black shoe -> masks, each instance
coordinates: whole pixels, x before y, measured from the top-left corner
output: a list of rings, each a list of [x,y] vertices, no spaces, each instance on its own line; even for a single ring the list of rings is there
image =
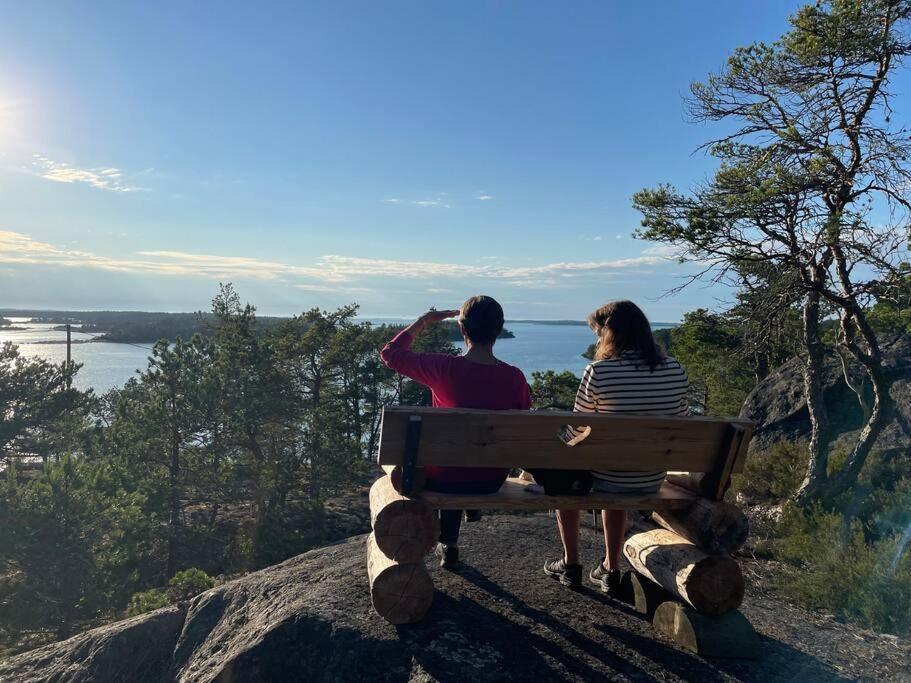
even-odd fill
[[[582,579],[582,568],[580,564],[569,564],[568,566],[562,558],[557,560],[546,562],[544,566],[544,571],[547,575],[560,581],[562,585],[575,589],[581,588]]]
[[[604,573],[601,580],[601,591],[611,597],[615,598],[619,597],[620,593],[622,574],[620,570],[616,569],[612,569]]]
[[[482,512],[479,510],[465,510],[465,521],[471,523],[480,521],[482,517]]]
[[[436,554],[440,559],[440,567],[449,570],[455,570],[461,567],[459,556],[459,550],[457,546],[438,543],[436,549]]]

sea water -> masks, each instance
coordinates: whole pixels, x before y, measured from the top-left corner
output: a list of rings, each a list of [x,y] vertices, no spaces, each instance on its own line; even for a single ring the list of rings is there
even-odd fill
[[[562,371],[566,370],[580,376],[588,361],[582,355],[595,338],[587,325],[526,323],[507,323],[507,328],[515,334],[515,338],[498,340],[494,351],[499,358],[522,369],[530,381],[532,372],[549,370]],[[127,344],[90,341],[95,335],[73,331],[72,360],[83,365],[74,379],[74,386],[80,389],[92,388],[99,394],[123,385],[128,379],[147,367],[152,344]],[[28,318],[12,318],[13,327],[21,330],[0,328],[0,344],[9,341],[17,345],[21,354],[28,357],[43,357],[57,364],[66,360],[66,331],[52,329],[57,325],[30,322]],[[372,322],[381,323],[394,322],[402,325],[408,321],[379,319]]]

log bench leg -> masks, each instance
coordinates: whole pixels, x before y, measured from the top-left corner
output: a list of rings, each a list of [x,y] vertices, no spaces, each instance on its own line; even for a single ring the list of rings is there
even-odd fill
[[[759,639],[750,623],[741,612],[735,611],[719,616],[711,616],[700,614],[691,608],[677,602],[668,601],[660,604],[655,612],[653,623],[655,630],[672,640],[675,644],[701,656],[746,659],[754,659],[758,657],[760,648]]]
[[[651,622],[659,605],[675,598],[670,593],[654,582],[634,571],[629,571],[628,576],[630,601],[636,612]]]
[[[434,547],[439,536],[439,521],[436,512],[419,499],[404,496],[396,491],[390,476],[385,476],[380,478],[372,485],[369,496],[371,515],[371,525],[375,535],[375,542],[386,556],[399,562],[412,563],[421,561]]]
[[[372,604],[377,613],[387,621],[395,625],[413,623],[422,620],[432,602],[434,590],[432,581],[422,559],[412,563],[401,563],[389,558],[379,548],[376,542],[375,536],[372,532],[367,538],[367,568]]]
[[[739,565],[730,556],[718,555],[709,555],[674,532],[662,528],[630,535],[624,545],[624,553],[633,568],[640,574],[653,581],[680,600],[688,604],[702,614],[719,615],[735,610],[740,606],[744,593],[744,581]]]
[[[419,499],[404,496],[396,490],[391,476],[384,476],[377,480],[371,488],[369,497],[373,532],[369,535],[366,546],[367,568],[372,604],[379,615],[392,624],[414,623],[422,619],[431,605],[434,591],[432,581],[423,560],[436,544],[439,534],[439,524],[436,512]]]

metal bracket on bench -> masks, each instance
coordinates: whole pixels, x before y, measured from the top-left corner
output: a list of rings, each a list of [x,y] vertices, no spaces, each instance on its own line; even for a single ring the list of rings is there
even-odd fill
[[[402,494],[406,496],[412,495],[414,485],[415,471],[420,440],[422,423],[422,416],[412,415],[409,418],[406,434],[402,470]]]

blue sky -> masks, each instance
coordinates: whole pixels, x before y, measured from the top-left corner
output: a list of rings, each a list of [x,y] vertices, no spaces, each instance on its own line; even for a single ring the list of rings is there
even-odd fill
[[[718,288],[695,287],[671,298],[658,298],[687,271],[647,243],[629,239],[639,220],[629,203],[633,191],[665,181],[685,187],[711,172],[713,161],[692,151],[713,132],[685,120],[682,103],[690,82],[721,66],[733,47],[779,36],[798,2],[755,2],[288,2],[177,2],[7,3],[0,29],[0,307],[121,308],[192,310],[207,307],[219,281],[229,280],[264,313],[282,314],[358,301],[367,316],[412,315],[432,305],[450,308],[476,292],[498,297],[512,318],[580,318],[605,300],[622,297],[639,301],[654,320],[678,320],[686,309],[715,305],[727,295]]]

